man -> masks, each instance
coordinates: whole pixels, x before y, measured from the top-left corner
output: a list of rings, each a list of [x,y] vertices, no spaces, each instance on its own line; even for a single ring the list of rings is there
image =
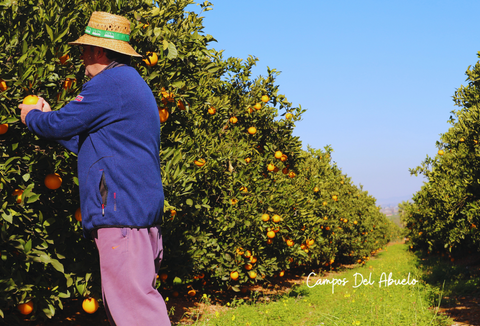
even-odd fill
[[[160,172],[159,152],[160,142],[160,124],[157,105],[151,90],[135,69],[127,65],[131,56],[142,57],[129,45],[130,23],[126,18],[102,12],[93,12],[85,34],[71,44],[81,46],[86,75],[90,78],[76,99],[57,111],[51,111],[49,104],[41,97],[36,105],[20,105],[22,122],[33,132],[45,138],[55,140],[78,155],[78,174],[83,228],[85,237],[94,239],[99,251],[103,301],[111,324],[121,326],[144,325],[170,325],[165,302],[154,286],[163,251],[161,232],[159,226],[162,214],[164,197]]]

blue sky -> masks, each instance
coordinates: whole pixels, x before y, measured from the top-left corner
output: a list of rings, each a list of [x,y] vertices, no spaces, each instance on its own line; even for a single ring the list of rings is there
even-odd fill
[[[252,54],[260,59],[253,75],[266,74],[267,66],[282,72],[277,81],[281,91],[294,106],[300,105],[307,110],[302,121],[297,123],[294,134],[300,137],[304,145],[320,149],[329,144],[334,148],[333,159],[346,175],[376,198],[378,205],[410,199],[421,188],[424,178],[411,176],[408,169],[420,165],[427,155],[434,156],[437,151],[435,143],[441,133],[448,131],[450,111],[458,108],[453,105],[452,97],[459,86],[465,83],[467,66],[477,63],[477,53],[480,49],[479,25],[476,15],[480,9],[480,1],[340,1],[302,0],[294,1],[272,0],[212,1],[214,10],[203,13],[206,34],[214,36],[219,41],[211,46],[218,50],[224,50],[224,56],[245,58]]]

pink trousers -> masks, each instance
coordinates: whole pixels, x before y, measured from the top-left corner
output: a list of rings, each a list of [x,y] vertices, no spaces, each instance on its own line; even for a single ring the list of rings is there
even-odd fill
[[[162,326],[171,325],[165,302],[155,286],[157,273],[162,259],[163,253],[162,237],[160,227],[134,229],[130,228],[102,228],[94,231],[93,235],[99,252],[103,301],[111,325],[120,326]]]

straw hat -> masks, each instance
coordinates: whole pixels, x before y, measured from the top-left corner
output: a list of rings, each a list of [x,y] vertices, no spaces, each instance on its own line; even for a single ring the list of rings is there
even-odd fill
[[[89,45],[101,47],[107,49],[124,54],[137,57],[143,57],[135,51],[128,42],[130,38],[130,21],[124,17],[104,12],[93,12],[85,32],[86,33],[74,42],[68,42],[72,45]]]

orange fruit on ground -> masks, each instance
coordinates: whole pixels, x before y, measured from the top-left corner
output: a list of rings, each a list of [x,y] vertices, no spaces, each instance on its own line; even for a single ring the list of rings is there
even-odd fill
[[[201,158],[203,159],[196,160],[195,159],[194,164],[200,167],[201,167],[206,163],[205,159]]]
[[[320,191],[319,190],[319,188],[318,187],[314,187],[313,191],[316,192]]]
[[[67,60],[71,58],[70,57],[68,53],[66,54],[65,54],[59,58],[61,64],[64,65]]]
[[[76,208],[78,209],[76,210],[74,215],[76,220],[78,221],[82,221],[81,210],[80,208]]]
[[[286,119],[288,120],[292,119],[293,115],[292,113],[287,113],[285,116]]]
[[[256,110],[260,110],[261,108],[261,103],[256,103],[254,106],[254,107]]]
[[[7,84],[6,83],[3,79],[0,78],[0,90],[3,91],[7,90],[8,88]]]
[[[19,203],[21,203],[22,197],[22,195],[24,191],[20,189],[16,189],[12,194],[12,196],[17,196],[16,202]]]
[[[250,271],[248,274],[251,279],[255,279],[257,277],[257,273],[254,271]]]
[[[293,246],[294,245],[294,241],[290,239],[287,239],[286,244],[289,246]]]
[[[208,112],[210,115],[214,115],[216,112],[216,108],[212,107],[211,106],[208,110]]]
[[[33,95],[28,95],[28,96],[24,98],[23,103],[24,104],[29,105],[33,105],[37,104],[39,98],[37,96]]]
[[[8,130],[8,124],[4,123],[6,124],[0,124],[0,135],[5,134]]]
[[[83,301],[82,306],[83,310],[88,313],[91,314],[95,313],[98,310],[99,306],[98,302],[96,299],[92,298],[87,298]]]
[[[188,295],[192,297],[194,297],[196,295],[196,291],[193,289],[192,289],[188,291]]]
[[[444,151],[443,150],[439,150],[438,153],[440,155],[444,155]]]
[[[45,186],[49,189],[53,190],[57,189],[61,186],[62,182],[62,179],[58,173],[53,173],[55,174],[49,174],[45,177],[44,182]]]
[[[267,170],[271,172],[275,170],[275,165],[271,163],[269,165],[268,163]]]
[[[280,159],[283,163],[284,162],[288,159],[287,155],[283,154]]]
[[[244,267],[246,270],[251,270],[253,267],[253,265],[249,263],[247,264],[245,264]]]
[[[250,258],[251,256],[251,252],[248,250],[246,250],[244,254],[245,259],[246,258]]]
[[[33,303],[32,301],[28,301],[28,302],[21,304],[20,303],[17,307],[21,314],[26,315],[32,313],[33,309]]]
[[[230,278],[235,281],[238,280],[239,276],[239,273],[236,271],[234,271],[230,273]]]
[[[267,222],[269,219],[270,218],[268,214],[263,214],[262,217],[262,221]]]
[[[273,231],[268,231],[267,233],[267,237],[271,239],[275,237],[275,232]]]
[[[248,129],[248,133],[252,135],[256,133],[257,132],[256,128],[252,126],[253,127],[249,127]]]
[[[277,223],[280,222],[281,219],[279,215],[276,215],[272,216],[272,218],[273,222]]]
[[[251,159],[252,158],[249,157],[245,158],[245,162],[248,163],[252,162],[251,161]]]
[[[159,112],[160,122],[163,123],[167,121],[169,117],[169,112],[167,108],[159,108]]]
[[[238,122],[238,118],[237,118],[234,116],[229,119],[229,120],[232,124],[236,124]]]
[[[151,67],[157,64],[158,60],[158,57],[156,53],[151,51],[147,51],[149,52],[146,52],[146,58],[143,59],[143,60],[147,66]]]
[[[275,154],[275,158],[277,159],[281,159],[281,158],[283,154],[281,151],[276,151]]]
[[[262,102],[267,103],[269,101],[269,97],[267,95],[263,95],[261,98]]]

